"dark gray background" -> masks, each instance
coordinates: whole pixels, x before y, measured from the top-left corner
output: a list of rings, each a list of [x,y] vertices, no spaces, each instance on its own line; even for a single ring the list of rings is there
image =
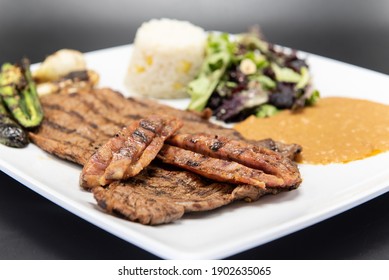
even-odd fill
[[[384,73],[389,74],[389,0],[364,1],[326,0],[266,1],[240,0],[152,1],[148,0],[138,1],[112,0],[108,1],[76,0],[57,1],[41,0],[0,0],[0,63],[7,61],[13,62],[26,55],[34,62],[41,61],[47,55],[61,48],[73,48],[82,51],[89,51],[131,43],[137,29],[142,22],[155,18],[167,17],[188,20],[208,30],[219,30],[233,33],[245,31],[252,24],[259,24],[269,41],[283,45],[340,60]],[[29,190],[0,171],[0,259],[152,259],[156,257],[95,227]],[[389,193],[326,221],[262,246],[232,257],[234,259],[389,259]]]

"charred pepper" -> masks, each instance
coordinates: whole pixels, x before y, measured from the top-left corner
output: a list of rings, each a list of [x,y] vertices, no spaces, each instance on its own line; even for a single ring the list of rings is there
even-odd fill
[[[43,111],[37,93],[35,84],[30,71],[30,63],[28,59],[24,57],[19,65],[7,63],[3,64],[0,74],[0,94],[6,106],[16,121],[22,126],[26,128],[36,127],[40,124],[43,118]]]
[[[20,148],[25,147],[28,143],[28,137],[26,133],[20,125],[18,124],[11,118],[6,109],[1,98],[0,99],[0,143],[12,147]]]

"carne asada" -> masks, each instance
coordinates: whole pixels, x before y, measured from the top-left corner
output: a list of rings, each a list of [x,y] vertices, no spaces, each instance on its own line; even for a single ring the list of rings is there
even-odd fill
[[[109,213],[121,216],[131,221],[153,225],[172,222],[180,218],[185,212],[204,211],[214,209],[228,204],[236,200],[241,200],[254,201],[266,194],[273,193],[277,193],[283,190],[269,188],[263,189],[250,185],[241,185],[235,186],[225,183],[220,183],[209,180],[190,172],[179,170],[172,170],[165,167],[150,165],[139,174],[125,181],[116,181],[110,184],[107,188],[99,187],[93,188],[92,191],[100,207]]]
[[[40,127],[29,133],[30,139],[45,151],[83,166],[93,176],[89,178],[82,175],[81,183],[85,180],[87,188],[90,187],[99,205],[106,211],[143,224],[158,224],[171,222],[181,217],[185,212],[210,210],[230,203],[236,200],[255,201],[265,194],[274,194],[299,187],[301,180],[297,167],[295,177],[287,172],[293,172],[294,164],[288,161],[300,153],[301,147],[295,144],[291,145],[281,143],[268,139],[257,141],[246,141],[248,146],[241,147],[257,147],[255,151],[271,166],[263,168],[267,164],[250,166],[251,156],[257,156],[246,151],[242,152],[242,157],[229,158],[230,150],[240,146],[234,141],[243,139],[238,132],[210,123],[207,119],[208,115],[178,110],[149,100],[127,99],[120,94],[109,89],[99,89],[91,91],[81,91],[69,94],[58,94],[40,97],[45,117]],[[175,146],[164,146],[177,151],[182,162],[188,153],[187,161],[207,158],[201,162],[201,174],[211,173],[210,179],[219,176],[218,171],[223,171],[225,177],[231,176],[219,163],[225,163],[229,166],[240,167],[233,172],[245,171],[246,177],[241,173],[231,174],[238,178],[234,183],[218,182],[165,163],[158,159],[146,166],[159,150],[165,139],[175,132],[180,125],[178,118],[184,123],[179,132],[183,134],[208,132],[219,137],[220,141],[226,142],[225,147],[218,147],[222,156],[205,150],[200,153],[195,151],[199,147],[178,148],[184,140],[177,136]],[[98,166],[99,162],[94,160],[92,156],[104,152],[104,147],[113,148],[114,143],[119,144],[120,148],[108,149],[108,159],[116,157],[109,172],[110,161]],[[158,124],[153,123],[153,133],[143,130],[141,119],[154,119]],[[133,177],[123,180],[114,181],[103,187],[99,183],[107,183],[126,174],[127,168]],[[89,159],[98,172],[94,175],[88,164]],[[121,147],[131,156],[123,158],[120,152]],[[151,116],[159,112],[170,117]],[[135,152],[128,148],[131,143],[136,147]],[[210,141],[205,138],[200,146],[206,145]],[[117,166],[120,170],[119,176],[114,172]],[[159,139],[155,145],[151,145],[154,139]],[[218,162],[214,166],[209,160]],[[281,176],[285,170],[288,175]],[[215,143],[214,150],[220,145]],[[275,150],[274,155],[268,149]],[[141,133],[134,133],[141,128]],[[134,145],[135,137],[139,140]],[[121,137],[120,141],[114,139]]]
[[[174,165],[201,175],[207,178],[218,181],[238,184],[240,183],[253,185],[264,189],[266,186],[275,187],[283,186],[284,182],[281,178],[265,173],[261,170],[250,168],[236,162],[219,159],[214,158],[187,150],[168,145],[164,145],[157,157],[165,163]]]
[[[225,136],[230,139],[243,140],[239,133],[232,129],[225,128],[209,122],[202,114],[179,110],[150,100],[142,100],[134,98],[126,98],[119,93],[107,88],[90,91],[81,91],[76,93],[48,95],[40,97],[45,115],[43,122],[37,130],[29,133],[30,139],[42,149],[59,157],[79,164],[84,165],[98,148],[105,143],[120,130],[128,125],[133,121],[137,121],[157,112],[181,119],[185,125],[180,129],[180,133],[202,133],[206,131],[210,134]],[[301,147],[296,144],[286,144],[269,139],[258,141],[246,141],[252,144],[265,147],[292,159],[296,157],[301,151]]]
[[[290,186],[301,183],[301,181],[296,164],[290,160],[275,152],[266,148],[248,143],[246,141],[232,140],[224,136],[201,134],[177,134],[168,140],[169,144],[193,151],[204,155],[225,160],[234,161],[248,167],[261,170],[267,173],[275,175],[282,179],[285,186]]]
[[[163,117],[153,115],[135,122],[120,131],[91,156],[87,163],[85,164],[80,177],[80,183],[82,187],[89,189],[101,185],[103,186],[115,180],[127,179],[136,175],[153,160],[164,143],[165,139],[173,134],[178,129],[182,126],[181,122],[175,118]]]

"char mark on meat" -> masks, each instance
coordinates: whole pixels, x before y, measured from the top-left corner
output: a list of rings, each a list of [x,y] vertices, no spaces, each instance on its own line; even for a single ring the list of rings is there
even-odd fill
[[[283,180],[273,175],[264,173],[262,170],[254,169],[243,165],[233,161],[229,161],[210,157],[205,155],[169,145],[165,145],[159,152],[158,157],[160,159],[165,163],[174,165],[201,175],[207,178],[222,182],[227,182],[237,184],[250,184],[264,189],[266,186],[273,187],[281,187],[285,185]]]
[[[294,161],[300,156],[302,151],[302,147],[298,144],[292,143],[292,144],[276,141],[270,138],[266,138],[268,139],[256,140],[244,140],[247,141],[247,142],[260,147],[264,147],[271,150],[281,154],[282,155]],[[243,138],[240,139],[243,140]]]
[[[82,146],[78,146],[68,141],[59,141],[45,137],[43,137],[39,134],[34,134],[30,133],[29,137],[35,144],[47,152],[55,155],[60,158],[82,165],[86,163],[91,156],[95,152],[95,148],[92,146],[88,147]]]
[[[261,146],[251,144],[244,141],[230,139],[223,136],[204,134],[176,134],[168,140],[169,144],[198,153],[215,158],[231,161],[234,161],[250,168],[257,169],[281,178],[284,182],[284,187],[289,187],[296,186],[301,183],[301,177],[297,165],[288,158],[284,157],[280,154]]]
[[[174,133],[181,127],[182,123],[178,120],[174,118],[152,115],[145,119],[133,123],[119,132],[105,144],[101,146],[97,152],[92,155],[92,156],[84,166],[80,178],[80,185],[87,190],[97,186],[104,186],[115,180],[120,180],[135,176],[137,174],[153,160],[162,146],[166,138],[170,136]]]

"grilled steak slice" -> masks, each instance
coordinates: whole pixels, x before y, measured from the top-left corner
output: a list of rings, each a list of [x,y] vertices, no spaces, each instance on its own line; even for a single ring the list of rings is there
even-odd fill
[[[301,183],[301,179],[299,171],[296,164],[289,159],[284,157],[280,154],[261,146],[251,144],[244,141],[232,140],[223,136],[204,134],[177,134],[169,139],[168,143],[188,150],[208,156],[225,160],[234,161],[248,167],[261,170],[267,173],[275,175],[283,180],[283,186],[287,186],[290,187]]]
[[[135,176],[154,159],[164,143],[165,139],[169,137],[179,129],[183,124],[175,118],[152,115],[147,118],[134,122],[129,126],[121,130],[112,138],[108,142],[101,146],[97,152],[93,154],[83,168],[80,178],[80,185],[87,190],[100,185],[104,186],[115,180],[120,180]]]
[[[244,140],[247,142],[257,146],[266,148],[273,151],[277,152],[286,157],[292,160],[296,160],[300,155],[302,150],[301,146],[297,144],[292,144],[276,141],[270,138],[259,140],[250,140],[241,138],[237,140]]]
[[[226,182],[238,184],[248,184],[263,188],[267,186],[274,187],[284,186],[284,182],[282,179],[270,174],[266,174],[261,170],[253,169],[240,164],[236,162],[213,158],[187,150],[168,145],[164,145],[157,156],[165,163],[174,165],[201,175],[207,178],[222,182]]]
[[[211,123],[205,119],[203,115],[191,112],[179,110],[165,105],[159,104],[151,100],[141,100],[133,98],[126,99],[121,94],[110,89],[99,89],[92,91],[82,91],[70,94],[58,94],[42,96],[41,102],[46,116],[41,125],[36,131],[29,134],[32,141],[44,150],[59,157],[84,165],[97,149],[115,135],[118,131],[136,121],[158,112],[182,119],[185,125],[179,130],[183,133],[201,133],[205,131],[211,134],[225,136],[231,139],[241,140],[243,139],[238,132]],[[294,158],[300,151],[301,147],[297,145],[288,145],[269,140],[252,142],[256,145],[261,145]]]
[[[186,212],[211,210],[241,199],[249,201],[254,201],[258,199],[262,196],[269,193],[276,193],[282,190],[262,189],[255,186],[245,185],[235,187],[229,184],[223,183],[217,183],[210,181],[190,172],[173,170],[150,165],[139,174],[125,181],[117,181],[110,184],[107,188],[97,187],[92,189],[93,194],[99,205],[106,211],[120,216],[132,221],[152,225],[167,223],[177,220]]]

